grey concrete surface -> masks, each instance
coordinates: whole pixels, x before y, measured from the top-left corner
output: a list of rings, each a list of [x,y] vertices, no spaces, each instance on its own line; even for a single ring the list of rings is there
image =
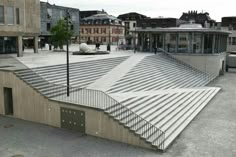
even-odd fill
[[[232,157],[236,157],[236,70],[230,69],[230,72],[214,81],[208,86],[221,87],[221,91],[211,102],[191,123],[181,134],[169,148],[166,152],[162,153],[135,147],[102,139],[89,136],[84,136],[76,132],[55,128],[11,118],[2,116],[0,116],[0,157],[10,157],[14,155],[22,155],[26,157],[160,157]]]

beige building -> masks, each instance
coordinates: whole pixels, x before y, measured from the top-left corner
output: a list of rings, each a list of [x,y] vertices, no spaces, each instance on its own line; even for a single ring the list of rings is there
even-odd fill
[[[19,56],[23,56],[23,42],[22,44],[23,37],[27,38],[28,37],[33,37],[34,39],[34,52],[37,53],[38,51],[38,36],[40,32],[40,1],[38,0],[1,0],[0,3],[0,54],[15,53]]]
[[[124,38],[124,26],[122,25],[120,20],[110,15],[104,14],[98,14],[83,19],[81,20],[80,33],[80,40],[81,42],[85,42],[91,44],[99,43],[104,44],[108,44],[108,43],[116,45],[116,44],[120,44],[123,42]]]
[[[236,17],[234,16],[230,17],[223,17],[222,19],[221,26],[222,24],[221,29],[226,31],[230,31],[231,33],[228,38],[227,51],[229,51],[227,52],[236,51]]]

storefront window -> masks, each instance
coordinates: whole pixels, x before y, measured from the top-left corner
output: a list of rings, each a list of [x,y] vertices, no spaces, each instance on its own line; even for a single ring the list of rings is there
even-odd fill
[[[15,37],[0,37],[0,54],[4,54],[17,53],[17,38]]]

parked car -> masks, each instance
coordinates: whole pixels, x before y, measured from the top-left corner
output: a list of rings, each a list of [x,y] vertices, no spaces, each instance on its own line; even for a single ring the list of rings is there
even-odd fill
[[[230,52],[227,54],[226,61],[226,72],[228,72],[228,69],[231,68],[236,68],[236,52]]]

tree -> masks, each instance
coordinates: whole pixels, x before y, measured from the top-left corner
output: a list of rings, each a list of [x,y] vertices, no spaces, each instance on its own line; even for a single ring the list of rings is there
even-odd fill
[[[52,35],[52,42],[55,48],[58,48],[63,49],[63,44],[72,37],[73,33],[70,29],[69,31],[69,24],[67,29],[67,26],[66,21],[62,19],[61,20],[60,19],[54,27],[52,27],[52,29],[50,31]]]

